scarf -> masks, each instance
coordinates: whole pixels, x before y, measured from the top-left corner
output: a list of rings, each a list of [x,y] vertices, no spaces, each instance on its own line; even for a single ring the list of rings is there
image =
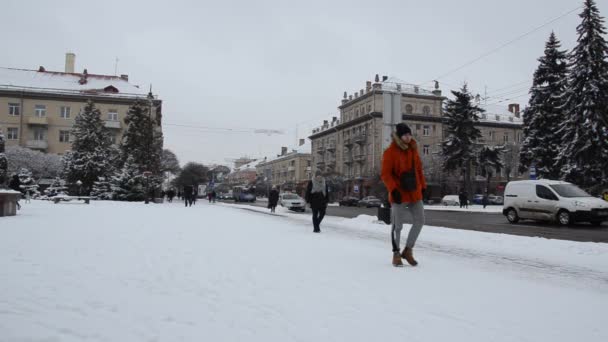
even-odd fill
[[[321,178],[319,181],[315,176],[312,181],[312,188],[311,193],[323,193],[324,196],[326,196],[326,183],[325,178]]]

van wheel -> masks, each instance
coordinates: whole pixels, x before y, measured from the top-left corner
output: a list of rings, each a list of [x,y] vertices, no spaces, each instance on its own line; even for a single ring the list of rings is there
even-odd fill
[[[557,220],[560,225],[565,226],[569,225],[571,222],[571,217],[570,213],[566,210],[561,210],[557,215]]]
[[[512,223],[517,223],[519,220],[518,214],[514,208],[509,208],[506,215],[509,222]]]

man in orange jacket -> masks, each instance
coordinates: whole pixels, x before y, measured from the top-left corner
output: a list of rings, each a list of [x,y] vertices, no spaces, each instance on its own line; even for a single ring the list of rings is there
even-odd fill
[[[391,234],[393,253],[392,264],[397,267],[403,267],[402,257],[413,267],[418,264],[413,255],[413,248],[424,223],[423,193],[426,189],[426,182],[422,170],[422,164],[419,156],[416,142],[413,138],[411,130],[405,123],[400,123],[396,125],[396,131],[392,135],[393,141],[383,154],[381,177],[388,191],[391,205],[391,215],[392,227]],[[412,214],[413,221],[404,250],[400,254],[400,237],[407,210]]]

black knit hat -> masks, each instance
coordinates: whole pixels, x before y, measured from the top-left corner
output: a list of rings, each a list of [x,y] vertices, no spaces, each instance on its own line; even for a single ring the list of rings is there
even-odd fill
[[[396,125],[396,133],[398,137],[401,137],[406,134],[411,134],[412,132],[410,128],[407,124],[403,123],[400,123]]]

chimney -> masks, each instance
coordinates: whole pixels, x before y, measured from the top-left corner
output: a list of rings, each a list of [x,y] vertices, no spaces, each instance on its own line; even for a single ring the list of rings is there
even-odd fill
[[[65,58],[65,72],[68,73],[74,73],[75,67],[75,54],[70,52],[67,52]]]
[[[508,107],[509,112],[513,113],[515,117],[519,118],[520,116],[520,105],[517,103],[511,103],[513,104],[509,104]]]
[[[323,126],[327,126],[328,124],[328,120],[324,120],[323,122]]]
[[[120,78],[128,82],[129,78],[130,77],[126,74],[122,74],[121,73]]]
[[[349,101],[353,99],[353,95],[349,95]]]
[[[332,118],[332,122],[336,122],[337,121],[337,117],[335,116],[333,117]]]
[[[45,72],[46,71],[44,67],[43,66],[39,66],[38,72]]]
[[[388,80],[388,76],[382,76],[382,82],[384,82]]]
[[[305,144],[305,139],[299,139],[299,146],[301,146]]]
[[[366,92],[370,92],[372,88],[372,84],[371,81],[367,81],[366,84]]]
[[[281,147],[281,156],[283,156],[287,154],[287,152],[288,148],[286,147]]]
[[[355,92],[354,95],[355,98],[358,98],[359,94],[358,92]]]
[[[347,93],[348,92],[344,91],[343,98],[341,102],[342,102],[342,106],[343,105],[348,102],[348,98]]]

